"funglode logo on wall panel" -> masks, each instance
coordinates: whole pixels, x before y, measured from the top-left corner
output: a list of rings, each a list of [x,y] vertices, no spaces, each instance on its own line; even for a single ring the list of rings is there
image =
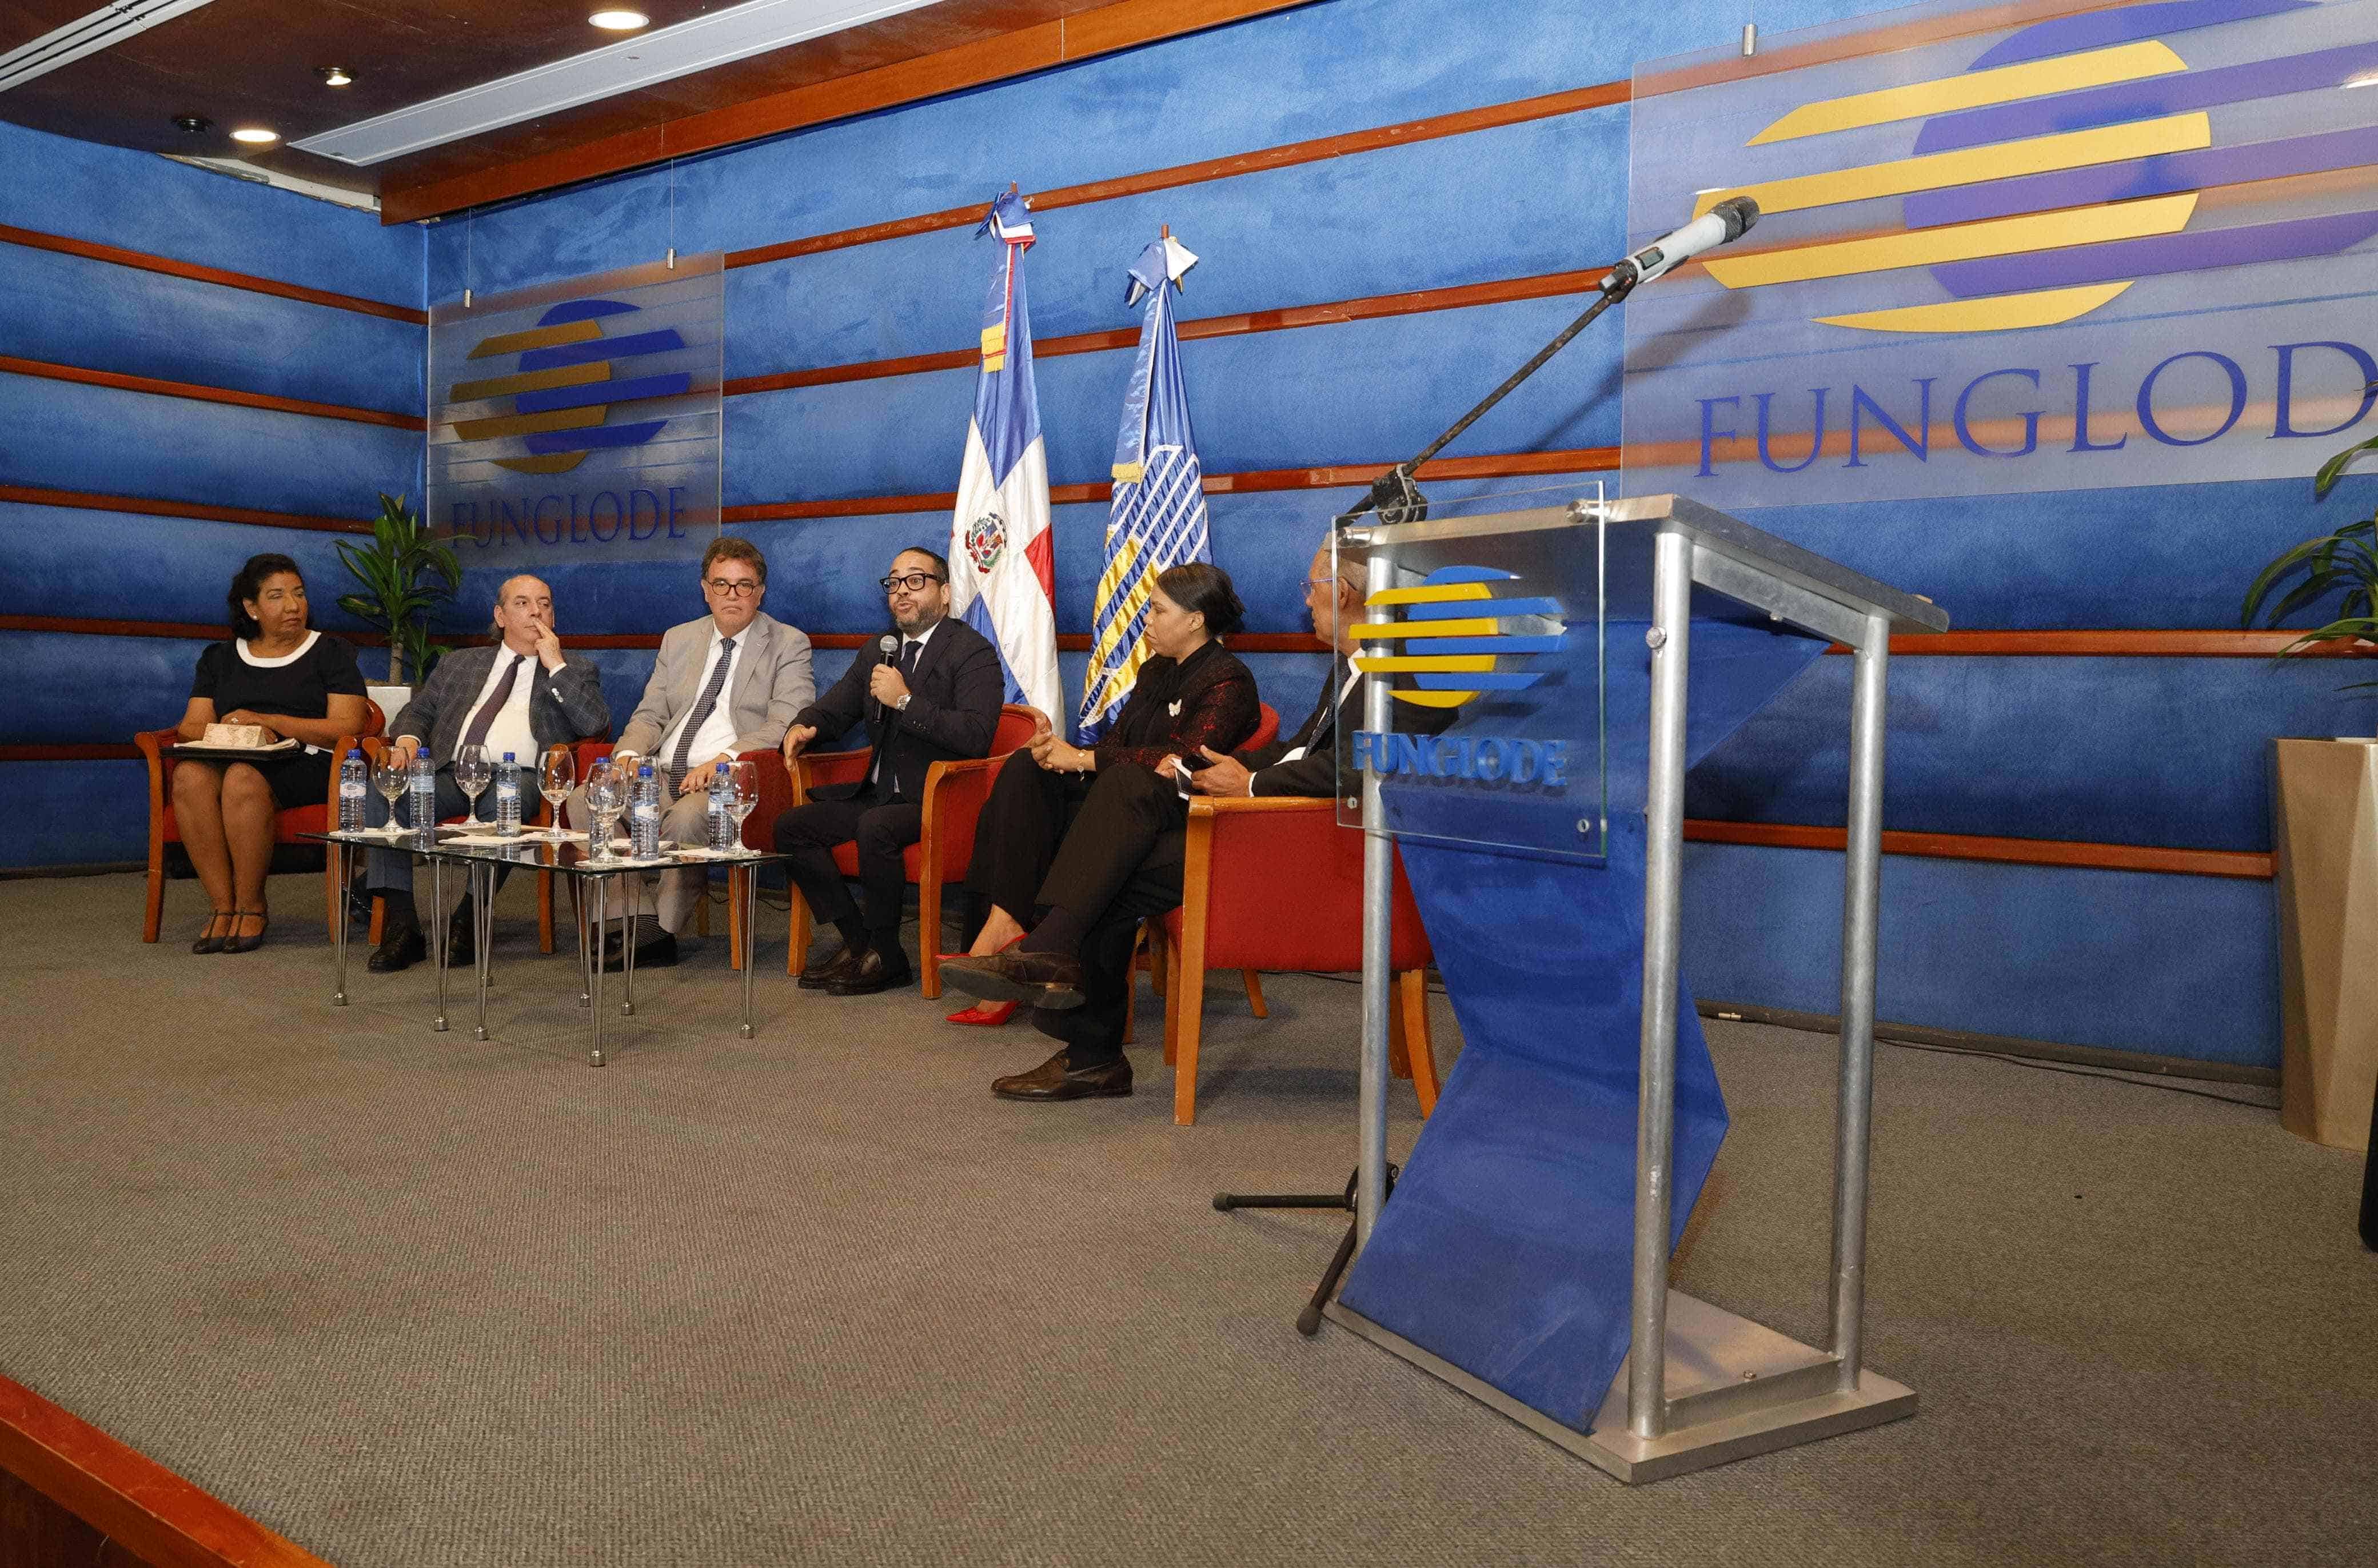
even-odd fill
[[[2331,439],[2368,420],[2378,392],[2378,0],[2167,0],[1967,31],[1959,5],[1921,7],[1768,41],[1757,57],[1707,55],[1645,67],[1634,96],[1630,236],[1654,234],[1732,195],[1752,196],[1763,212],[1753,236],[1633,296],[1627,308],[1624,460],[1628,492],[1685,491],[1711,505],[1737,507],[2303,475],[2312,464],[2300,438]]]
[[[527,568],[548,561],[678,558],[697,555],[718,532],[720,496],[720,410],[724,305],[722,258],[711,255],[631,269],[437,307],[431,318],[430,371],[433,418],[429,451],[429,518],[455,545],[466,567]]]

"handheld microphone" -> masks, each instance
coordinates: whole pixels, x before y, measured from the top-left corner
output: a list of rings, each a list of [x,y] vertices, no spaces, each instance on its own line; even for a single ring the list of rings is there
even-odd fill
[[[1716,204],[1707,214],[1674,231],[1618,263],[1599,285],[1604,293],[1621,293],[1659,277],[1695,256],[1737,239],[1756,223],[1760,212],[1755,201],[1748,197],[1736,197]]]
[[[876,646],[879,653],[879,664],[897,664],[901,648],[901,639],[894,633],[887,632],[879,637]],[[879,720],[885,716],[886,709],[884,704],[877,703]]]

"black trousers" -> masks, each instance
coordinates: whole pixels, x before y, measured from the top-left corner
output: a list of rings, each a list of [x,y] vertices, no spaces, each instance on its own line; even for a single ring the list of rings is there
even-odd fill
[[[921,837],[921,804],[876,798],[871,788],[865,787],[848,799],[815,800],[780,814],[773,827],[777,852],[787,856],[787,872],[818,921],[835,925],[857,916],[871,933],[897,932],[907,879],[903,851]],[[855,841],[864,906],[855,903],[833,857],[835,846]]]
[[[1039,906],[1066,909],[1088,928],[1079,952],[1084,972],[1084,1006],[1062,1012],[1036,1010],[1033,1022],[1043,1033],[1066,1043],[1069,1067],[1099,1066],[1119,1058],[1128,1009],[1130,962],[1139,923],[1181,904],[1187,808],[1173,785],[1142,766],[1127,764],[1099,772],[1079,797],[1032,898]],[[1002,770],[1002,784],[1015,767]]]
[[[979,820],[967,886],[1029,927],[1042,909],[1063,906],[1087,925],[1095,925],[1166,834],[1177,834],[1185,823],[1186,807],[1174,786],[1141,765],[1123,764],[1090,774],[1056,773],[1014,758],[1003,768]],[[1178,903],[1178,850],[1172,880]]]

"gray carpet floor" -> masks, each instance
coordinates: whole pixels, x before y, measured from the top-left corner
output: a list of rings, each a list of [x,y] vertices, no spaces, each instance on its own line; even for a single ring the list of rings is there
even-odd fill
[[[171,890],[171,943],[139,944],[138,880],[0,882],[6,1135],[0,1145],[0,1369],[337,1564],[628,1563],[2329,1563],[2378,1561],[2378,1263],[2353,1236],[2360,1159],[2292,1139],[2267,1108],[1982,1059],[1884,1048],[1878,1068],[1868,1361],[1922,1395],[1915,1419],[1642,1489],[1627,1489],[1332,1325],[1306,1342],[1291,1320],[1339,1236],[1334,1216],[1214,1213],[1215,1190],[1336,1186],[1351,1158],[1354,988],[1318,977],[1275,978],[1268,1023],[1216,977],[1197,1126],[1174,1128],[1154,1003],[1143,1001],[1136,1098],[1047,1108],[992,1101],[987,1080],[1043,1055],[1037,1035],[950,1028],[913,992],[839,1002],[796,991],[781,973],[783,916],[763,914],[758,1040],[739,1039],[722,939],[643,980],[607,1069],[587,1068],[571,960],[536,956],[524,888],[503,899],[492,1040],[429,1032],[431,971],[352,979],[353,1007],[332,1011],[317,882],[280,878],[270,945],[246,957],[189,956],[195,887]],[[1808,1340],[1823,1335],[1832,1042],[1772,1027],[1712,1025],[1735,1125],[1680,1261],[1678,1286]],[[1420,1124],[1409,1086],[1398,1086],[1392,1143],[1407,1149]],[[1459,1048],[1440,997],[1440,1059]]]

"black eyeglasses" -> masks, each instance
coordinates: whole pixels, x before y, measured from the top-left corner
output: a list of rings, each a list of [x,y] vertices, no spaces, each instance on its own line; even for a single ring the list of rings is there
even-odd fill
[[[721,578],[706,579],[707,587],[719,593],[731,596],[750,596],[759,593],[764,584],[754,579],[738,580],[727,580]]]
[[[880,587],[888,593],[901,588],[910,592],[920,592],[930,584],[946,581],[933,573],[913,572],[908,574],[889,576],[880,580]]]

